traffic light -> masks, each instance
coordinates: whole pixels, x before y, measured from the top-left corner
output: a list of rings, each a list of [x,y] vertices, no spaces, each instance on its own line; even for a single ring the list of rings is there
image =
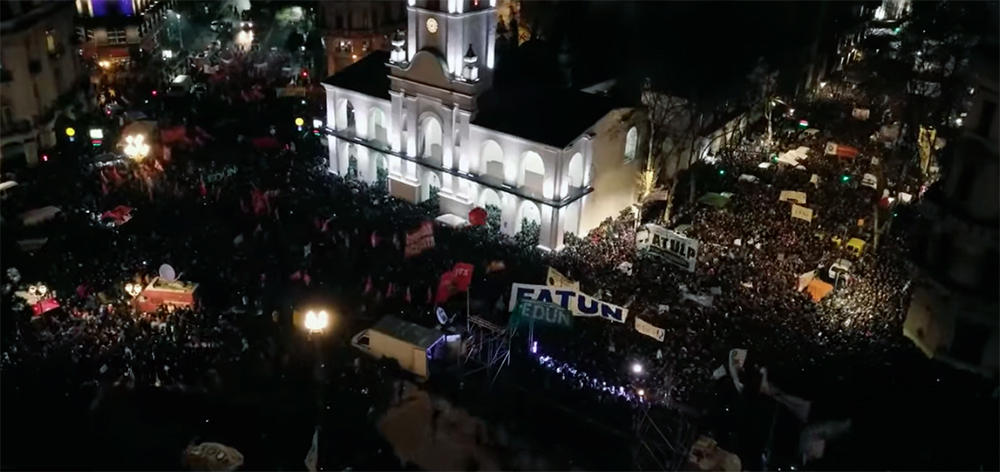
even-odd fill
[[[152,96],[155,97],[156,97],[158,93],[157,90],[153,90],[151,93]]]
[[[724,169],[720,169],[719,171],[719,175],[725,175],[725,171]]]
[[[848,175],[842,175],[841,180],[841,181],[846,183],[847,182],[851,179],[850,178]]]
[[[296,117],[294,121],[298,131],[302,132],[302,128],[305,122],[303,118],[299,117]]]
[[[49,158],[50,157],[46,154],[44,154],[41,156],[41,160],[44,162],[48,162]]]

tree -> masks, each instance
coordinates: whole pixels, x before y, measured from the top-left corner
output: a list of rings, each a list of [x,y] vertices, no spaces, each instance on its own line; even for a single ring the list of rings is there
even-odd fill
[[[486,210],[487,214],[487,226],[494,232],[500,232],[501,228],[501,224],[502,212],[501,208],[495,205],[487,204],[484,209]]]
[[[533,248],[539,244],[540,236],[540,225],[536,222],[523,218],[520,231],[515,236],[515,241],[517,245],[526,248]]]
[[[645,182],[649,177],[644,173],[656,170],[659,186],[647,186],[650,193],[655,188],[664,189],[667,203],[662,220],[669,222],[679,171],[690,166],[695,153],[696,143],[701,133],[702,124],[705,118],[703,111],[692,101],[655,90],[648,79],[643,89],[641,98],[648,140],[646,148],[647,153],[645,169],[639,178]]]

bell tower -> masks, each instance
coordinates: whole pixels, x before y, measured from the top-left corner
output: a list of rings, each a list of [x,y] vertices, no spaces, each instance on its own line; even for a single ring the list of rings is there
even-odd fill
[[[490,87],[495,56],[496,18],[495,0],[407,0],[408,26],[405,41],[394,40],[390,63],[392,76],[465,94],[477,95]],[[432,56],[440,66],[442,77],[431,77],[433,68],[417,62],[430,62],[430,58],[419,60],[417,56]]]

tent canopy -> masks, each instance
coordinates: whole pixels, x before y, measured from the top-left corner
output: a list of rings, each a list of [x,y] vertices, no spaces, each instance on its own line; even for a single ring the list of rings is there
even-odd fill
[[[810,295],[815,302],[819,302],[833,291],[833,286],[817,278],[812,279],[806,287],[806,292]]]
[[[699,199],[699,202],[708,205],[721,209],[727,206],[730,200],[730,197],[717,193],[707,193]]]
[[[456,215],[448,213],[440,216],[435,219],[435,221],[446,226],[453,228],[460,228],[464,226],[468,225],[468,221]]]
[[[420,349],[427,349],[434,345],[445,334],[440,331],[428,328],[391,316],[385,316],[370,329],[379,332],[412,345]]]

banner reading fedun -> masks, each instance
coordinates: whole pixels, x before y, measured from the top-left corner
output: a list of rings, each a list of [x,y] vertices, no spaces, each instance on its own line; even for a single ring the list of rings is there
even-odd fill
[[[665,338],[665,330],[657,327],[637,317],[635,319],[635,327],[636,331],[662,342]]]
[[[561,273],[553,268],[549,266],[546,282],[548,286],[557,287],[562,287],[571,288],[578,291],[579,289],[579,282],[574,281],[565,276]]]
[[[622,324],[627,320],[628,309],[598,300],[577,290],[563,287],[554,287],[539,285],[514,283],[512,287],[508,310],[513,311],[521,300],[534,300],[542,302],[553,303],[572,312],[574,316],[589,317],[599,316]]]

